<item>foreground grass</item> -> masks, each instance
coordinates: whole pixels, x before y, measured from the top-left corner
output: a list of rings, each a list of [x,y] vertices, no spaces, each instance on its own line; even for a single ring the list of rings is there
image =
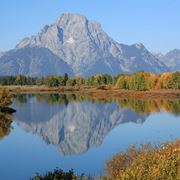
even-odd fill
[[[152,180],[150,179],[157,180],[179,180],[180,178],[180,140],[177,141],[173,143],[168,143],[161,146],[162,147],[155,148],[148,145],[143,145],[139,150],[134,147],[129,148],[126,153],[122,153],[117,155],[112,158],[114,159],[109,160],[106,165],[106,175],[102,179],[111,180],[117,179],[122,180]]]

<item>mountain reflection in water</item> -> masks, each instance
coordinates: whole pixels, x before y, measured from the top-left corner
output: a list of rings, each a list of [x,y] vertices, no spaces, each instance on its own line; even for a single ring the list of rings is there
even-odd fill
[[[85,96],[70,94],[66,95],[50,94],[45,94],[43,95],[16,95],[13,106],[15,106],[17,111],[15,115],[15,120],[18,125],[27,132],[30,132],[42,138],[47,144],[51,144],[57,147],[61,153],[65,155],[80,154],[87,151],[89,148],[101,145],[106,135],[114,128],[120,124],[130,122],[142,124],[151,113],[163,110],[175,114],[173,115],[179,116],[180,112],[180,100],[149,100],[125,99],[116,98],[112,99],[96,99]]]

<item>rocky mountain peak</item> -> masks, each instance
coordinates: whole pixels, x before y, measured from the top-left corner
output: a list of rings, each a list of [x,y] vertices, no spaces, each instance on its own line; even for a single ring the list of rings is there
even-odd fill
[[[85,17],[78,14],[64,13],[57,18],[56,22],[50,25],[46,25],[37,35],[26,38],[21,41],[16,47],[19,51],[25,47],[33,48],[31,47],[39,47],[47,49],[57,57],[69,65],[75,75],[82,76],[88,76],[102,73],[106,73],[110,74],[115,75],[122,73],[130,73],[142,70],[155,73],[159,73],[164,71],[168,71],[168,68],[154,56],[145,48],[143,44],[139,43],[130,46],[118,43],[108,36],[99,23],[95,21],[90,21]],[[26,61],[19,57],[15,57],[21,61]],[[9,60],[9,61],[13,61],[13,58]],[[34,62],[34,58],[30,60]],[[45,56],[44,59],[48,59]],[[7,60],[2,62],[7,62]],[[8,68],[8,65],[5,66]]]
[[[84,24],[88,21],[86,17],[79,14],[65,13],[64,13],[58,17],[55,24],[59,25],[60,26],[66,26],[70,23],[79,24]]]
[[[145,46],[141,43],[140,42],[138,43],[133,44],[134,47],[138,49],[145,49]]]
[[[180,57],[180,49],[173,49],[173,50],[167,53],[166,55],[177,57]]]

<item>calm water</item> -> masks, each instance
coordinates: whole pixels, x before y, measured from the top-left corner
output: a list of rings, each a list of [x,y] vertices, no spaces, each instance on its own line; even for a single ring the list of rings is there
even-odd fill
[[[59,167],[65,170],[73,169],[78,173],[84,173],[94,175],[99,175],[103,173],[105,161],[120,151],[125,151],[128,146],[151,142],[155,144],[169,140],[173,140],[180,137],[180,100],[176,100],[172,101],[168,100],[155,101],[129,100],[118,99],[100,100],[74,95],[23,95],[15,97],[12,107],[18,111],[12,116],[0,114],[0,179],[16,179],[14,180],[28,179],[37,172],[43,173],[54,168]],[[7,118],[14,121],[11,123],[5,123]]]

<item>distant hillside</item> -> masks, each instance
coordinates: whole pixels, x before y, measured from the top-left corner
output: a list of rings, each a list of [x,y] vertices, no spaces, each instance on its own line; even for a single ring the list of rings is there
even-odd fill
[[[179,49],[175,49],[171,51],[166,54],[167,55],[162,56],[159,58],[161,61],[162,62],[172,71],[180,71],[180,51]]]

